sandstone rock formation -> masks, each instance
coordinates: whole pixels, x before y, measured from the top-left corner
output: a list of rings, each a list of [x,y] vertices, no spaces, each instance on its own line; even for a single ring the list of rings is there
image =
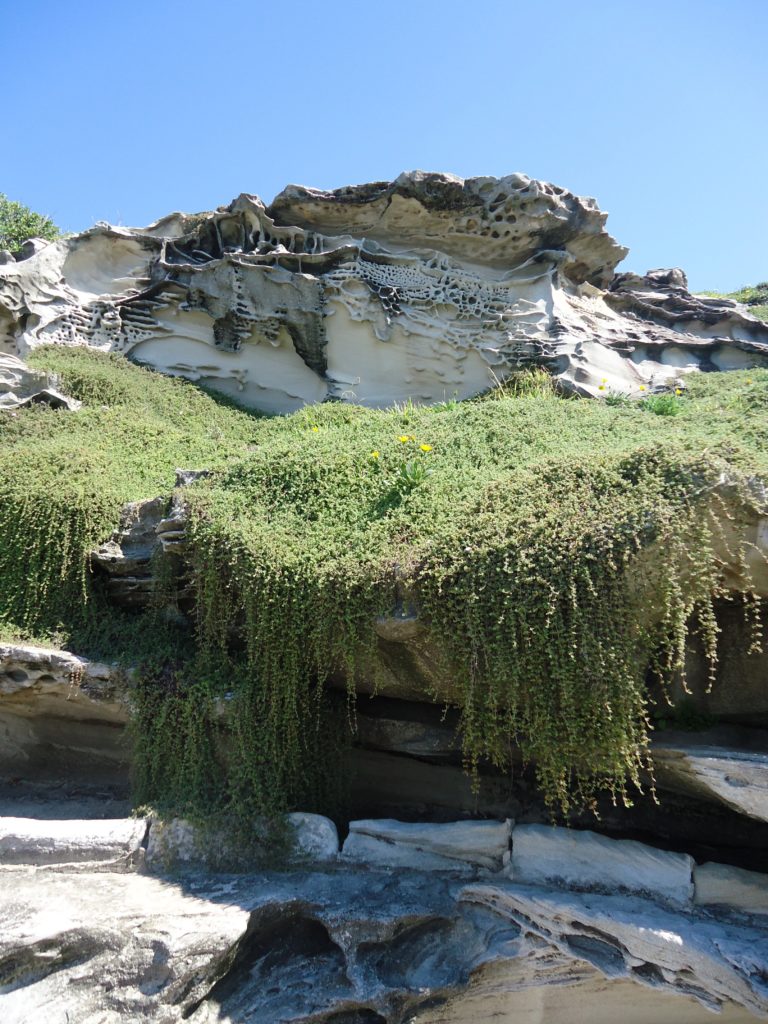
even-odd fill
[[[124,787],[130,749],[124,733],[129,717],[129,673],[113,666],[84,659],[68,652],[18,643],[0,643],[0,774],[30,780],[41,778],[52,781],[58,778],[91,782],[95,773],[104,784],[115,783]]]
[[[377,785],[397,809],[413,798],[446,806],[441,821],[353,820],[340,858],[334,824],[314,814],[291,815],[295,838],[289,871],[227,875],[212,871],[223,850],[216,835],[183,822],[127,817],[107,786],[130,696],[131,676],[62,652],[17,643],[0,646],[0,705],[5,729],[30,725],[27,746],[5,744],[0,803],[0,1018],[9,1024],[43,1020],[111,1024],[142,1018],[162,1022],[265,1021],[304,1024],[468,1024],[487,1019],[571,1024],[581,1016],[603,1024],[618,1018],[637,1024],[657,1019],[676,1024],[705,1024],[715,1009],[731,1024],[768,1017],[768,916],[768,831],[751,813],[752,802],[761,798],[760,779],[741,778],[740,815],[721,806],[719,793],[701,786],[673,832],[665,819],[627,812],[626,830],[644,828],[655,844],[528,822],[536,817],[536,800],[522,782],[514,797],[527,822],[512,824],[502,800],[477,821],[478,802],[492,801],[486,775],[476,795],[458,766],[454,734],[439,710],[386,699],[361,701],[360,755],[374,759],[367,773],[353,760],[351,770],[370,803]],[[762,730],[751,731],[754,750],[768,749]],[[704,849],[708,863],[693,863],[693,848]],[[697,814],[705,838],[692,834]]]
[[[64,408],[73,411],[79,408],[81,403],[61,393],[56,386],[56,382],[47,374],[30,368],[23,361],[13,354],[0,351],[0,412],[12,410],[32,403],[43,402],[55,408]]]
[[[466,179],[414,170],[392,181],[342,188],[331,193],[290,185],[267,207],[258,197],[244,194],[215,212],[195,215],[175,213],[141,230],[102,225],[38,249],[27,258],[0,266],[0,350],[22,354],[43,343],[78,344],[122,352],[166,372],[195,379],[260,410],[286,411],[331,398],[380,407],[405,398],[424,403],[474,395],[521,366],[539,364],[549,368],[568,389],[595,395],[601,389],[636,395],[691,369],[724,369],[768,364],[768,328],[730,300],[694,298],[690,293],[680,270],[614,275],[616,265],[628,252],[604,231],[605,218],[594,201],[522,175]]]

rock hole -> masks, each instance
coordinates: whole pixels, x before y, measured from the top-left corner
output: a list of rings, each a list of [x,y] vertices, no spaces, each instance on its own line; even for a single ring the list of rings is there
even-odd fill
[[[277,906],[253,914],[247,930],[238,943],[230,966],[226,973],[213,987],[203,1001],[218,1004],[223,1014],[236,1018],[267,1020],[293,1018],[300,1005],[306,1009],[308,1000],[313,1003],[313,1012],[320,1012],[333,999],[347,999],[351,991],[344,954],[320,921],[305,916],[295,907]],[[184,1018],[188,1019],[199,1006],[199,1002],[185,1009]]]

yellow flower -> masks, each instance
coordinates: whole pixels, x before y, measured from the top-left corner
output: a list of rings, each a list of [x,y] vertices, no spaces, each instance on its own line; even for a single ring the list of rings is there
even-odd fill
[[[420,444],[420,449],[424,452],[429,452],[433,450],[433,446],[432,446],[428,444],[422,444],[421,446]]]
[[[749,379],[745,382],[749,385],[751,385],[753,383],[752,379]]]
[[[608,379],[606,378],[602,378],[601,381],[602,384],[606,384],[608,381]]]
[[[319,432],[319,427],[317,426],[312,426],[311,428],[312,432]]]
[[[411,440],[411,437],[408,435],[401,435],[397,438],[401,443],[405,443]]]
[[[646,390],[646,389],[645,385],[639,385],[639,390],[642,391]]]
[[[602,383],[600,386],[599,384],[598,390],[603,391],[605,390],[605,387]]]
[[[380,455],[379,451],[372,451],[370,454],[370,458],[375,459],[373,460],[379,459]]]
[[[675,395],[679,396],[682,395],[682,389],[678,388],[675,388]]]

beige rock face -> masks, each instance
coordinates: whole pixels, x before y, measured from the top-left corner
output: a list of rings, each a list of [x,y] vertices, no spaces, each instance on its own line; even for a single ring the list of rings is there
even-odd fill
[[[129,719],[128,678],[125,672],[115,667],[81,658],[69,652],[23,644],[0,643],[0,772],[29,779],[53,776],[125,785],[130,749],[123,731]]]
[[[99,225],[73,238],[49,244],[22,261],[0,264],[0,348],[23,355],[41,343],[78,344],[121,352],[164,371],[203,382],[259,410],[286,412],[330,397],[379,407],[407,399],[426,403],[475,395],[523,364],[545,365],[571,390],[594,395],[605,377],[608,389],[634,395],[692,369],[722,369],[768,363],[768,328],[729,301],[691,297],[681,270],[613,276],[616,265],[627,253],[604,229],[605,217],[594,200],[520,174],[468,179],[413,170],[390,182],[351,186],[330,193],[289,185],[268,208],[255,196],[243,194],[226,208],[200,215],[173,214],[142,230]]]
[[[532,985],[523,983],[517,965],[490,965],[474,976],[468,989],[451,997],[444,1006],[417,1013],[412,1019],[413,1024],[526,1024],[649,1024],[714,1024],[754,1024],[755,1018],[748,1010],[733,1004],[726,1004],[716,1017],[693,998],[672,995],[641,986],[632,981],[608,980],[597,971],[584,968],[580,977],[561,985],[549,984]]]

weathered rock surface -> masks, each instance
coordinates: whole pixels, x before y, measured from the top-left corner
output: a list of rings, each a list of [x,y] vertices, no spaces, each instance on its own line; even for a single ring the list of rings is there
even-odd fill
[[[388,819],[350,821],[349,834],[343,845],[342,854],[344,858],[377,867],[410,868],[422,870],[455,871],[472,875],[481,869],[488,871],[499,871],[508,863],[511,821],[469,821],[433,824],[404,822]]]
[[[676,739],[674,743],[661,738],[654,744],[653,753],[658,783],[666,788],[717,801],[741,813],[762,821],[768,821],[768,752],[701,745]]]
[[[683,904],[692,898],[693,891],[692,873],[694,865],[693,859],[687,855],[657,849],[636,841],[611,839],[593,832],[533,824],[516,826],[513,833],[510,876],[517,882],[554,885],[577,890],[595,890],[603,892],[624,891]]]
[[[2,707],[20,710],[33,702],[37,707],[56,708],[60,715],[81,716],[81,707],[86,707],[91,716],[122,723],[127,722],[128,712],[125,696],[126,671],[115,667],[83,658],[67,651],[22,643],[0,643],[0,699]]]
[[[768,914],[768,874],[750,871],[718,863],[705,863],[694,868],[695,902],[701,905],[721,905],[752,914]],[[765,865],[768,869],[768,859]]]
[[[710,913],[672,913],[642,899],[560,893],[499,882],[464,885],[430,873],[344,871],[219,877],[192,875],[175,882],[136,874],[0,872],[3,927],[0,931],[0,1009],[4,1023],[107,1024],[143,1019],[169,1024],[180,1020],[315,1024],[418,1024],[538,1021],[569,1024],[581,1019],[706,1023],[712,1009],[723,1009],[723,1021],[742,1024],[768,1013],[766,931],[754,925],[715,920]],[[546,1006],[547,1017],[534,1014]]]
[[[56,408],[62,408],[74,411],[81,407],[81,403],[58,390],[55,380],[51,375],[31,368],[15,355],[3,352],[0,345],[0,412],[16,409],[29,404],[41,402]]]
[[[267,208],[258,197],[244,194],[215,212],[195,215],[173,214],[142,230],[101,225],[0,266],[0,348],[23,355],[41,343],[80,344],[121,352],[165,371],[200,381],[265,411],[286,411],[331,398],[378,406],[409,398],[421,403],[475,394],[523,364],[546,365],[570,390],[596,395],[604,378],[608,389],[630,394],[664,383],[688,369],[723,369],[768,363],[768,328],[731,301],[691,297],[682,271],[653,271],[644,277],[613,272],[627,251],[604,231],[605,218],[594,201],[519,174],[468,179],[413,170],[393,180],[327,192],[289,185]]]
[[[128,674],[119,668],[81,658],[69,652],[18,643],[0,643],[0,772],[31,779],[37,777],[92,780],[95,775],[104,782],[125,780],[130,750],[124,738],[124,728],[129,719]]]

